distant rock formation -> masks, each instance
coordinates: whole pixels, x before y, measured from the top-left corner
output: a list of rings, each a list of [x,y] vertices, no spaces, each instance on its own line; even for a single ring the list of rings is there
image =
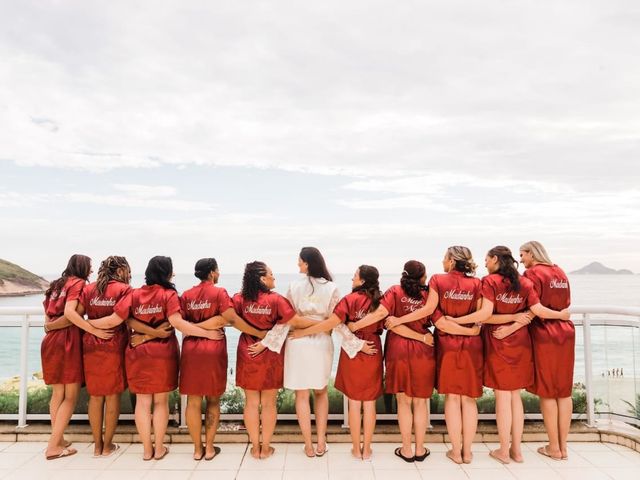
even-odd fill
[[[581,275],[633,275],[633,272],[627,269],[623,269],[617,270],[607,267],[599,262],[593,262],[577,270],[570,272],[570,274]]]
[[[24,269],[19,266],[0,258],[0,296],[19,296],[42,293],[48,288],[49,282],[43,278],[32,273]]]

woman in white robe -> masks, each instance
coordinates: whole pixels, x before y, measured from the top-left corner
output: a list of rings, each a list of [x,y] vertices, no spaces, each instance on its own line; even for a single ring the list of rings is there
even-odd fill
[[[295,390],[296,402],[296,412],[303,437],[305,454],[310,457],[323,455],[327,450],[326,437],[329,403],[327,388],[333,361],[334,347],[330,332],[311,335],[298,339],[288,339],[285,345],[284,388]],[[312,320],[323,321],[331,315],[340,298],[337,287],[328,271],[323,257],[318,249],[313,247],[303,247],[300,253],[298,263],[300,272],[306,276],[291,284],[287,293],[287,297],[298,314]],[[314,391],[314,406],[317,434],[317,451],[313,448],[311,428],[310,391]]]

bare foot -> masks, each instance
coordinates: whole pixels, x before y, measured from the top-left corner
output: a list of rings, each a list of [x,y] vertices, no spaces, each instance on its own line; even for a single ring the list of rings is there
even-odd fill
[[[151,450],[144,450],[143,455],[143,461],[149,461],[153,459],[154,457],[154,453],[155,453],[153,448],[149,449]]]
[[[160,449],[156,447],[154,456],[155,460],[162,460],[169,452],[169,448],[165,446],[164,445],[164,449]]]
[[[103,451],[103,446],[101,445],[94,444],[94,451],[93,455],[94,457],[98,457],[102,455]]]
[[[462,456],[463,462],[463,463],[468,464],[469,464],[472,462],[473,458],[473,453],[470,452],[466,453],[463,452]]]
[[[271,457],[275,452],[275,451],[274,447],[268,446],[263,445],[260,454],[260,459],[265,459]]]
[[[202,460],[203,456],[204,458],[204,453],[202,445],[201,445],[198,447],[194,448],[193,459],[193,460],[198,461]]]
[[[462,464],[463,460],[462,456],[458,453],[454,452],[452,448],[446,452],[446,457],[448,458],[452,461],[457,464]]]
[[[362,459],[365,460],[370,460],[373,452],[371,448],[363,448],[362,455]]]
[[[120,447],[118,444],[112,443],[108,446],[104,446],[102,450],[102,456],[104,457],[108,457],[114,454]]]
[[[509,450],[509,455],[511,459],[517,463],[523,463],[524,461],[521,450],[516,451],[512,449]]]
[[[252,446],[250,453],[253,458],[258,459],[260,458],[260,447],[258,446]]]
[[[362,459],[362,454],[359,448],[356,450],[353,448],[351,448],[351,453],[354,458],[358,459]]]
[[[315,451],[312,445],[304,445],[303,450],[305,454],[307,457],[312,458],[316,456]]]
[[[561,460],[563,456],[560,450],[551,450],[548,445],[547,445],[537,449],[537,452],[542,455],[550,458],[554,460]]]
[[[495,450],[490,451],[489,455],[493,458],[499,462],[503,464],[509,464],[510,460],[509,455],[508,455],[504,453],[499,449]]]
[[[322,456],[326,453],[327,449],[326,439],[321,440],[319,438],[316,447],[316,453],[318,456]]]

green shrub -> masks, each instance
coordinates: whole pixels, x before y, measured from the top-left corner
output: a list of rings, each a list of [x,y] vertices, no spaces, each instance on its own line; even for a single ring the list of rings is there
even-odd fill
[[[221,413],[234,414],[242,414],[244,409],[245,399],[243,391],[240,387],[234,386],[226,391],[221,397],[220,401],[221,409]]]

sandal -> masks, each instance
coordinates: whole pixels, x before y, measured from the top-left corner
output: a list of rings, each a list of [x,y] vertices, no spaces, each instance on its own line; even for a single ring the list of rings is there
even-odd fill
[[[217,446],[214,446],[214,455],[212,456],[206,456],[205,454],[204,458],[206,461],[210,461],[214,459],[221,451],[221,448]]]
[[[46,456],[46,460],[53,460],[70,456],[77,454],[77,450],[68,448],[64,448],[59,454],[49,455]]]
[[[493,450],[489,452],[489,456],[491,457],[502,464],[506,464],[505,465],[510,463],[510,460],[506,460],[500,457],[495,453],[496,451],[497,450]]]
[[[157,460],[161,460],[166,457],[166,456],[169,452],[169,448],[167,447],[165,447],[165,450],[162,455],[158,457],[154,457],[156,461]]]
[[[396,456],[408,463],[412,463],[415,461],[415,457],[411,456],[412,457],[407,457],[402,454],[402,447],[397,447],[394,451],[395,456]]]
[[[115,453],[120,449],[120,445],[116,443],[113,444],[114,448],[107,454],[102,454],[101,457],[105,457],[104,458],[112,456]]]
[[[542,446],[544,447],[539,447],[537,450],[538,453],[555,461],[559,461],[563,460],[562,456],[560,457],[555,457],[551,455],[548,451],[547,446]]]
[[[414,458],[415,461],[420,462],[424,461],[430,454],[431,453],[429,449],[427,448],[425,448],[425,453],[424,453],[421,455],[415,455]]]
[[[325,449],[322,451],[316,451],[316,455],[317,457],[321,457],[325,455],[329,450],[328,444],[327,446],[325,443]]]
[[[306,446],[304,445],[302,446],[303,452],[307,458],[313,458],[317,455],[315,454],[317,453],[313,452],[313,447],[312,449],[313,454],[309,455],[306,450]]]

